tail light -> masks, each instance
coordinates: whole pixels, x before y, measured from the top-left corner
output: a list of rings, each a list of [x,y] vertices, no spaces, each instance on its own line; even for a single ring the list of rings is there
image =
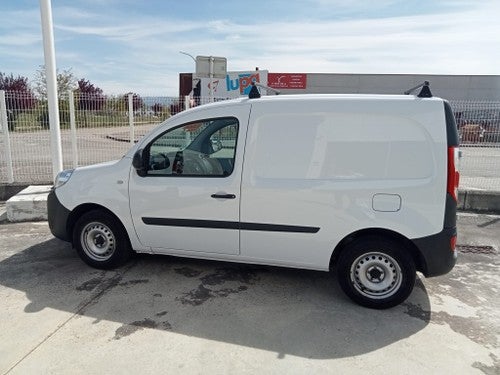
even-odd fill
[[[456,236],[452,236],[450,240],[450,247],[453,252],[456,248],[457,236],[455,235]]]
[[[458,193],[459,179],[460,175],[458,170],[460,154],[458,147],[448,147],[448,160],[447,191],[453,198],[457,203],[458,199]]]

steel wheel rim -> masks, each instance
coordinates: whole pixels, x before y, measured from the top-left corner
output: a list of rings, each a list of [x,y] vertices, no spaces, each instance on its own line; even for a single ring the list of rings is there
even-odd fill
[[[109,227],[99,222],[91,222],[86,225],[81,232],[80,241],[85,254],[95,261],[105,261],[111,258],[116,248],[116,239]]]
[[[395,294],[399,289],[402,283],[402,273],[401,268],[396,260],[389,255],[379,252],[369,252],[357,258],[352,264],[350,272],[351,283],[358,292],[364,296],[373,299],[380,299],[389,297]]]

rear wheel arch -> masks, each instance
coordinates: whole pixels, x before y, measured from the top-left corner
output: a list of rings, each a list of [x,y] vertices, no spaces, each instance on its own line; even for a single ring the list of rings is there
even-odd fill
[[[334,269],[341,254],[347,247],[351,243],[356,240],[366,237],[372,237],[374,236],[382,238],[386,238],[397,242],[406,249],[408,249],[417,270],[425,274],[426,268],[426,264],[423,257],[418,248],[413,242],[404,236],[396,232],[387,229],[379,228],[368,228],[354,232],[344,237],[336,246],[332,253],[329,266],[330,270]]]

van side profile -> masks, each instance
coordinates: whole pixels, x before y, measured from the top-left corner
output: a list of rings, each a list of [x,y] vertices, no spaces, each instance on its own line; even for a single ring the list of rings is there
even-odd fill
[[[138,142],[121,160],[60,172],[48,201],[49,226],[55,237],[72,242],[80,257],[91,266],[104,269],[120,266],[134,252],[158,254],[328,271],[335,269],[341,288],[355,302],[371,308],[388,308],[403,302],[412,292],[417,270],[428,277],[446,274],[456,262],[456,215],[458,180],[458,134],[451,107],[443,99],[401,95],[290,95],[226,101],[198,107],[171,117]]]

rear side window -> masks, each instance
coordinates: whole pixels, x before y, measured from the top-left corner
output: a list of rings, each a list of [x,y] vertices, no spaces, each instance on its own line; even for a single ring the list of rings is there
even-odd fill
[[[148,145],[145,151],[148,162],[147,176],[203,177],[225,177],[230,175],[234,168],[234,164],[239,124],[236,118],[223,118],[211,119],[188,123],[165,132]]]

